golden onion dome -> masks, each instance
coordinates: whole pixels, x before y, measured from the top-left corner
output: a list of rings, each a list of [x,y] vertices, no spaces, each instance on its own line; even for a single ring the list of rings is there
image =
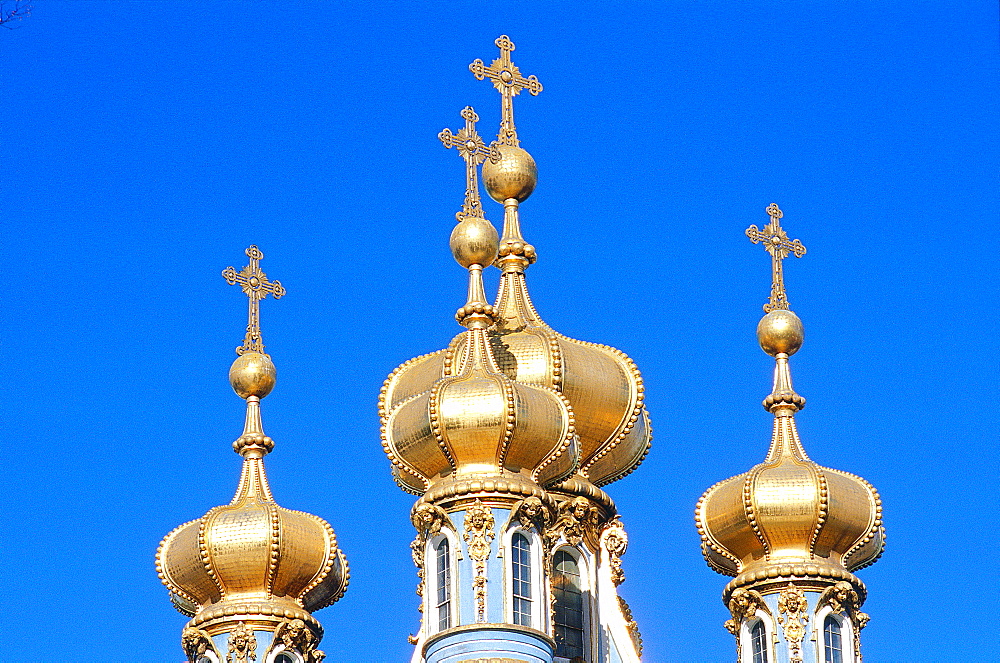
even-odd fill
[[[870,483],[855,475],[818,465],[804,453],[793,415],[804,407],[805,400],[793,390],[788,360],[800,347],[803,339],[802,324],[792,311],[780,309],[769,312],[757,327],[760,347],[776,358],[774,388],[763,404],[774,416],[772,443],[765,460],[745,473],[716,484],[706,491],[696,507],[696,521],[702,540],[702,551],[710,567],[723,574],[739,577],[729,587],[784,576],[821,576],[838,580],[853,579],[849,572],[872,564],[882,552],[885,538],[879,494]]]
[[[409,362],[392,373],[384,385],[380,401],[383,446],[394,467],[394,475],[403,488],[421,495],[437,484],[464,481],[488,482],[489,488],[509,492],[531,491],[531,487],[567,478],[577,467],[576,437],[572,409],[566,399],[552,389],[520,383],[501,373],[496,364],[486,331],[495,318],[493,307],[485,303],[481,271],[496,256],[497,238],[495,228],[490,236],[483,218],[465,217],[452,234],[452,249],[457,261],[470,271],[468,302],[455,316],[466,329],[460,351],[430,355]]]
[[[500,145],[501,159],[497,163],[487,160],[483,165],[485,182],[490,195],[505,205],[504,231],[496,262],[502,273],[495,308],[497,320],[487,331],[494,362],[505,376],[520,383],[558,391],[572,405],[581,458],[576,476],[582,484],[606,485],[632,472],[649,452],[652,433],[648,415],[644,408],[644,388],[641,375],[634,362],[623,352],[612,347],[571,339],[553,330],[541,319],[528,294],[524,271],[536,259],[536,251],[521,235],[518,206],[530,195],[537,177],[534,161],[521,147]],[[412,359],[396,369],[387,380],[381,393],[382,413],[426,390],[436,380],[459,373],[470,335],[461,333],[443,350]]]
[[[263,458],[273,447],[273,440],[263,433],[259,401],[274,385],[275,369],[267,354],[247,351],[235,361],[229,375],[234,390],[248,402],[244,432],[232,445],[244,459],[239,485],[231,503],[213,508],[199,519],[181,525],[164,538],[156,554],[156,568],[177,609],[194,618],[190,625],[208,628],[237,618],[268,621],[300,618],[319,634],[322,630],[310,613],[333,603],[343,595],[349,582],[349,568],[330,525],[315,515],[283,508],[274,501],[265,472]]]

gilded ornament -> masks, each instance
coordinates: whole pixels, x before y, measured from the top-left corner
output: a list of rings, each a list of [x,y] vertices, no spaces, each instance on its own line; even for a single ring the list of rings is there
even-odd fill
[[[758,610],[762,611],[769,615],[772,613],[765,603],[761,594],[755,590],[740,588],[732,593],[727,607],[732,615],[731,619],[724,623],[725,628],[738,637],[741,624],[754,617]]]
[[[801,257],[806,254],[806,249],[798,239],[789,240],[780,223],[783,213],[774,202],[768,206],[766,210],[770,217],[770,221],[761,231],[754,223],[746,230],[746,234],[753,243],[762,243],[772,258],[772,287],[769,302],[763,306],[765,312],[769,312],[779,309],[788,309],[788,302],[784,288],[782,263],[791,251],[796,257]]]
[[[488,159],[495,162],[501,157],[495,146],[486,147],[483,140],[476,130],[475,125],[479,118],[471,106],[467,106],[460,114],[465,121],[465,127],[455,134],[446,128],[437,135],[446,148],[456,147],[460,155],[466,162],[467,178],[465,199],[462,209],[456,216],[459,221],[467,217],[485,218],[478,191],[477,166]]]
[[[782,625],[785,638],[789,645],[789,657],[790,663],[803,663],[801,645],[805,632],[805,626],[809,619],[808,610],[808,602],[802,589],[789,582],[779,595],[778,604],[778,623]]]
[[[257,641],[254,632],[246,627],[246,623],[241,621],[230,634],[228,640],[228,652],[226,658],[226,663],[256,663],[256,655]]]
[[[470,70],[478,80],[489,78],[501,95],[502,102],[501,113],[501,125],[497,143],[502,145],[519,146],[513,116],[513,98],[526,88],[532,96],[536,96],[544,89],[536,76],[532,75],[525,78],[511,61],[510,55],[516,47],[507,35],[502,35],[494,42],[500,50],[500,57],[487,66],[478,58],[469,65]]]
[[[585,539],[594,550],[598,541],[599,510],[590,500],[584,497],[577,497],[561,503],[558,508],[558,516],[547,532],[547,537],[551,547],[557,545],[561,537],[570,545],[578,545]]]
[[[625,576],[621,562],[621,556],[625,554],[628,544],[628,538],[623,525],[616,515],[612,520],[606,523],[600,538],[601,547],[606,551],[610,566],[611,578],[616,586],[621,585],[625,580]]]
[[[633,617],[630,607],[623,597],[618,596],[619,607],[625,620],[627,629],[633,644],[636,650],[637,655],[641,656],[643,649],[642,637],[637,623]]]
[[[867,624],[870,618],[868,614],[861,612],[860,607],[863,601],[851,583],[844,581],[840,581],[824,590],[817,603],[817,610],[825,606],[829,605],[834,614],[846,614],[853,624],[855,656],[859,663],[862,659],[860,649],[860,632]]]
[[[779,354],[792,355],[800,349],[804,339],[804,329],[801,321],[795,313],[786,309],[775,309],[765,315],[758,324],[757,335],[760,346],[768,355],[775,356]]]
[[[529,197],[537,185],[537,166],[530,154],[519,146],[509,145],[500,145],[496,147],[499,154],[498,160],[484,163],[482,169],[484,184],[490,196],[496,201],[502,203],[508,200],[514,200],[520,203]]]
[[[221,656],[207,632],[198,628],[190,627],[183,628],[181,639],[183,649],[189,661],[193,663],[197,661],[205,654],[210,651],[220,658]]]
[[[534,496],[530,496],[516,503],[512,510],[512,519],[516,518],[523,529],[528,530],[533,529],[540,533],[544,533],[545,527],[552,519],[549,510],[539,497]]]
[[[231,266],[222,271],[222,275],[230,285],[239,284],[249,300],[248,323],[244,343],[235,350],[240,356],[246,352],[255,352],[264,354],[264,345],[261,338],[259,318],[259,302],[270,294],[277,300],[287,293],[279,281],[269,281],[266,275],[259,267],[259,262],[264,256],[257,246],[252,245],[244,251],[250,260],[248,265],[238,272]]]
[[[473,561],[474,568],[473,591],[477,607],[477,622],[486,622],[486,566],[490,553],[491,543],[494,538],[495,519],[490,509],[483,504],[481,500],[477,498],[466,510],[463,537],[466,543],[469,556]]]
[[[302,619],[286,619],[280,623],[275,630],[273,640],[264,655],[264,660],[268,659],[271,652],[282,646],[285,651],[295,651],[302,655],[303,659],[309,663],[318,663],[325,658],[325,654],[316,648],[319,643],[320,639],[307,625]]]

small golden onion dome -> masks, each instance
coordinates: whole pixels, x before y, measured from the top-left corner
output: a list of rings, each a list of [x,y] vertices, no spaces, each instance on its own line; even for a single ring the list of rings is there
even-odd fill
[[[349,581],[348,565],[329,524],[318,516],[281,507],[274,502],[264,469],[263,457],[274,444],[262,431],[258,396],[249,396],[246,429],[233,445],[244,458],[239,488],[230,504],[213,508],[201,518],[181,525],[164,538],[157,552],[156,563],[160,578],[170,591],[175,606],[193,619],[191,625],[207,629],[240,619],[271,621],[301,619],[320,635],[321,627],[309,613],[333,603],[343,595]],[[266,371],[255,374],[256,357],[243,364],[244,375],[267,375]],[[266,379],[251,384],[267,385]]]
[[[807,457],[799,438],[793,414],[804,407],[804,400],[793,390],[787,356],[799,348],[802,338],[801,322],[791,312],[778,310],[766,315],[759,328],[761,347],[776,356],[774,388],[763,404],[774,414],[773,439],[766,459],[745,473],[716,484],[704,493],[696,508],[696,523],[702,539],[702,551],[710,567],[722,574],[738,577],[729,588],[776,577],[814,576],[859,582],[848,573],[875,562],[883,550],[885,537],[880,498],[875,488],[861,477],[819,465]]]
[[[572,409],[564,397],[553,390],[519,383],[499,372],[485,331],[494,319],[493,307],[484,303],[481,263],[469,262],[469,297],[456,316],[465,327],[462,350],[446,359],[451,370],[442,371],[440,357],[435,355],[411,361],[390,375],[384,386],[380,400],[383,446],[394,467],[394,475],[403,488],[420,495],[441,481],[455,482],[475,477],[517,485],[542,485],[564,479],[575,471],[578,459]],[[465,246],[453,246],[457,260],[467,252]],[[397,388],[414,389],[422,383],[423,390],[405,395]],[[459,225],[473,222],[468,218]]]
[[[501,157],[495,162],[488,158],[483,164],[482,169],[483,182],[489,194],[497,203],[512,199],[522,202],[530,196],[537,183],[537,167],[535,161],[527,151],[517,146],[509,145],[497,145]]]

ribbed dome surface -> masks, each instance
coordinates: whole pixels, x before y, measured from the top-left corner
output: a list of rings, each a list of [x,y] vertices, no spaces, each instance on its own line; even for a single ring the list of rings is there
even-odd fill
[[[576,467],[578,457],[572,410],[566,400],[553,390],[515,382],[498,370],[492,359],[485,330],[480,328],[465,332],[459,349],[447,354],[455,373],[440,368],[445,364],[443,354],[429,355],[408,363],[390,375],[385,384],[381,401],[384,447],[394,466],[394,472],[403,487],[415,493],[422,493],[434,483],[444,478],[474,474],[491,475],[510,473],[540,485],[570,476]],[[420,381],[409,379],[418,376],[425,379],[437,374],[422,393],[409,394]]]
[[[248,400],[247,427],[234,446],[244,458],[240,484],[231,503],[213,508],[201,518],[181,525],[164,538],[157,552],[156,563],[159,575],[172,594],[180,598],[175,604],[189,616],[223,615],[222,606],[255,606],[251,611],[281,616],[288,609],[299,619],[298,608],[311,612],[331,604],[343,595],[349,580],[348,566],[329,524],[318,516],[277,506],[271,493],[263,465],[263,457],[273,445],[271,439],[263,435],[260,419],[258,397],[252,395]]]
[[[774,443],[767,459],[747,472],[719,483],[709,489],[699,501],[696,518],[703,541],[702,550],[710,566],[721,573],[734,575],[763,566],[779,564],[820,564],[851,571],[874,562],[881,552],[884,534],[881,522],[881,502],[877,492],[867,481],[848,473],[823,467],[808,459],[799,442],[793,418],[789,415],[776,417]]]

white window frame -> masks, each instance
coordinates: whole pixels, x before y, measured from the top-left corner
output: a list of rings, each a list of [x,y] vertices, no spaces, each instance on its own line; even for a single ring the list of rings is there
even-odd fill
[[[753,663],[753,654],[751,629],[753,624],[759,621],[764,625],[766,656],[767,663],[777,663],[776,653],[774,645],[775,640],[774,627],[771,616],[762,610],[758,609],[752,618],[745,620],[740,626],[740,663]]]
[[[813,630],[814,639],[816,643],[817,663],[825,663],[825,640],[824,627],[827,616],[831,617],[839,623],[841,629],[842,663],[855,663],[854,638],[854,626],[851,620],[846,615],[834,613],[830,605],[824,605],[816,614]]]
[[[220,663],[218,656],[212,651],[208,650],[203,654],[198,655],[195,659],[196,663],[202,658],[207,658],[213,663]]]
[[[552,556],[553,572],[554,574],[555,556],[560,551],[567,552],[575,558],[579,570],[583,600],[584,658],[589,660],[593,656],[592,652],[596,651],[594,642],[592,637],[595,631],[592,626],[592,618],[595,608],[593,603],[595,595],[593,579],[590,573],[590,565],[586,554],[577,546],[573,546],[565,542],[553,549]],[[554,660],[558,663],[567,662],[572,660],[558,655]],[[548,599],[551,605],[553,600],[551,583],[547,583],[549,592]],[[550,624],[549,631],[554,638],[555,631],[555,624],[553,619]]]
[[[269,652],[266,663],[275,663],[276,660],[279,654],[285,654],[292,657],[295,663],[305,663],[305,662],[301,654],[295,650],[291,649],[286,649],[285,644],[278,645]]]
[[[531,623],[529,628],[545,632],[545,625],[548,621],[547,610],[543,611],[543,607],[549,601],[549,593],[546,588],[544,571],[542,567],[541,544],[537,533],[532,530],[514,526],[504,532],[501,549],[502,555],[505,559],[504,568],[504,618],[506,623],[514,624],[513,595],[513,538],[515,534],[522,534],[529,543],[530,580],[532,592],[531,601]]]
[[[440,532],[429,538],[425,546],[424,581],[424,626],[426,635],[430,635],[440,632],[437,608],[437,547],[443,539],[448,541],[450,561],[450,603],[449,607],[450,621],[449,629],[460,625],[459,594],[459,568],[460,550],[457,536],[450,529],[442,529]]]

